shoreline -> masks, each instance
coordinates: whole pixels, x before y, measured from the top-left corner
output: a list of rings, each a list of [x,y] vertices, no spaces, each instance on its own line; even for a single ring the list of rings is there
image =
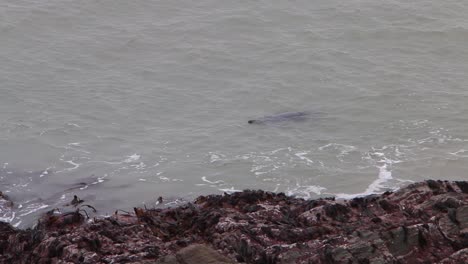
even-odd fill
[[[468,263],[468,181],[429,181],[411,184],[396,191],[344,200],[325,198],[311,200],[289,197],[282,193],[247,190],[231,194],[200,196],[192,202],[175,207],[156,209],[134,208],[134,212],[117,211],[107,218],[88,218],[87,210],[93,210],[92,205],[77,204],[75,211],[60,213],[55,210],[45,213],[34,228],[23,230],[14,228],[8,223],[0,222],[0,263],[203,263],[407,263]],[[8,198],[0,194],[0,198],[8,205]]]

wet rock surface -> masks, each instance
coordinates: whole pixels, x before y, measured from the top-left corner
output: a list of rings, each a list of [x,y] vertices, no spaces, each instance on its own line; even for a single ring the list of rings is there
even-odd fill
[[[14,217],[14,213],[12,209],[13,205],[13,203],[8,196],[0,191],[0,221],[6,221],[10,220]]]
[[[18,230],[5,223],[0,223],[0,263],[157,263],[161,264],[184,263],[303,263],[468,263],[468,182],[431,181],[410,185],[398,191],[341,201],[331,199],[305,200],[263,191],[245,191],[233,194],[202,196],[193,202],[175,208],[157,209],[135,208],[133,213],[118,212],[107,218],[89,220],[81,207],[67,213],[49,212],[42,217],[34,229]]]

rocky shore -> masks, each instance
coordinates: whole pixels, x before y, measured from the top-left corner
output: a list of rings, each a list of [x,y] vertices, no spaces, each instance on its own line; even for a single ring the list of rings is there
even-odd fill
[[[264,191],[245,191],[233,194],[202,196],[192,202],[175,208],[157,209],[135,208],[133,213],[118,211],[108,218],[88,219],[86,211],[95,210],[90,206],[78,206],[73,211],[59,213],[55,210],[44,214],[34,229],[18,230],[6,223],[0,222],[0,263],[178,263],[182,264],[209,263],[263,263],[267,264],[282,263],[468,263],[468,182],[429,181],[410,185],[397,191],[340,201],[332,199],[304,200]],[[0,201],[6,205],[10,203],[2,194]]]

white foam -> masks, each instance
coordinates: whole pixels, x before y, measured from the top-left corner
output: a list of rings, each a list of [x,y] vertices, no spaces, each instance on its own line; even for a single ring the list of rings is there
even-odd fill
[[[77,149],[82,147],[80,142],[71,142],[73,143],[68,143],[67,146],[63,147],[64,148],[68,150],[70,149],[74,151],[81,152],[86,154],[90,154],[91,152],[81,149]]]
[[[292,189],[287,190],[286,193],[289,196],[293,196],[301,198],[308,199],[312,198],[312,194],[319,195],[323,192],[321,191],[327,190],[324,187],[315,185],[303,186],[297,185],[297,187]]]
[[[183,203],[184,203],[184,201],[179,199],[176,199],[176,200],[166,203],[165,205],[169,206],[176,205]]]
[[[116,165],[124,163],[122,162],[117,162],[105,161],[93,160],[95,161],[90,161],[87,163],[102,163],[112,165]]]
[[[15,212],[13,212],[11,206],[10,202],[4,199],[0,199],[0,221],[2,221],[10,223],[15,217]]]
[[[49,205],[43,204],[36,207],[35,205],[30,205],[26,207],[29,210],[22,214],[19,215],[21,216],[25,216],[35,212],[42,209],[49,207]]]
[[[146,164],[143,162],[138,163],[140,164],[131,165],[129,166],[135,168],[137,170],[144,170],[146,168]]]
[[[276,186],[276,188],[272,191],[274,192],[278,192],[279,188],[281,184],[278,183]]]
[[[164,182],[172,182],[170,181],[175,182],[179,181],[181,182],[185,180],[179,179],[173,179],[163,176],[159,176],[159,179]],[[148,181],[145,179],[139,179],[142,181]],[[158,176],[160,174],[159,172]]]
[[[457,151],[452,153],[448,153],[454,155],[458,157],[462,157],[464,158],[468,157],[468,150],[462,149],[461,149]]]
[[[135,154],[128,156],[127,155],[127,159],[124,160],[125,163],[129,163],[137,161],[141,158],[141,155],[135,153]]]
[[[299,157],[301,160],[305,160],[308,164],[313,164],[314,162],[310,159],[307,157],[304,156],[310,153],[308,152],[298,152],[300,153],[295,153],[295,156]]]
[[[389,188],[384,185],[384,184],[390,180],[393,179],[391,170],[387,166],[391,165],[391,161],[387,160],[386,161],[390,163],[386,163],[382,165],[378,167],[379,169],[378,178],[371,183],[366,189],[365,191],[361,193],[351,194],[340,193],[335,195],[337,197],[335,198],[344,199],[351,199],[357,197],[366,196],[371,194],[382,193],[382,189],[384,189]]]
[[[260,175],[272,172],[278,169],[282,166],[285,166],[285,163],[280,164],[276,163],[269,163],[271,164],[261,165],[253,165],[251,170],[249,171],[254,172],[255,175]],[[263,170],[264,169],[266,170]]]
[[[342,157],[348,154],[353,151],[357,150],[357,148],[355,146],[343,144],[335,143],[329,143],[329,144],[319,147],[318,150],[322,151],[327,149],[331,149],[336,150],[341,152],[338,155],[338,157]]]
[[[265,168],[269,167],[269,165],[258,165],[256,166],[252,166],[252,169],[249,171],[254,172],[255,172]]]
[[[4,216],[0,216],[0,221],[4,222],[11,223],[15,217],[15,212],[9,212],[4,214],[2,215]]]
[[[42,178],[43,177],[47,175],[51,172],[52,167],[47,167],[49,168],[45,168],[47,169],[43,171],[43,172],[38,176]]]
[[[77,163],[72,160],[67,160],[69,161],[64,161],[67,163],[73,166],[73,167],[65,169],[65,171],[70,171],[78,168],[81,164]]]
[[[382,152],[373,152],[373,154],[379,157],[382,157],[386,155]]]
[[[274,154],[280,151],[286,150],[290,150],[290,147],[289,149],[287,148],[280,148],[269,152],[270,154]]]
[[[398,157],[406,156],[405,155],[404,153],[400,151],[400,147],[398,146],[396,146],[395,149],[395,155]]]
[[[81,126],[80,126],[75,123],[72,123],[70,122],[66,124],[69,126],[73,126],[79,128],[81,128]]]
[[[232,187],[228,189],[218,189],[221,191],[225,192],[229,194],[237,192],[242,192],[242,190],[233,189],[235,188],[233,187]]]
[[[222,161],[226,156],[222,154],[214,152],[209,152],[210,159],[210,163],[214,163],[220,161]]]
[[[104,182],[104,178],[105,179],[107,175],[106,175],[102,177],[99,177],[95,180],[97,181],[92,182],[91,185],[96,185],[96,184]]]
[[[168,178],[163,176],[159,176],[159,179],[165,182],[169,182],[171,180]]]
[[[200,178],[205,182],[212,184],[221,184],[225,182],[221,180],[215,181],[211,181],[207,180],[206,176],[204,176]]]

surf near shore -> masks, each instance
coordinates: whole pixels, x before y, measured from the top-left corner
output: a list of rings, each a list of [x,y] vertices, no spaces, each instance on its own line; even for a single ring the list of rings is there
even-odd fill
[[[248,190],[232,194],[201,196],[194,201],[174,208],[156,209],[134,208],[134,212],[116,211],[111,217],[96,219],[88,218],[87,210],[95,210],[90,206],[81,207],[78,199],[76,209],[68,212],[49,211],[41,217],[34,228],[25,230],[16,229],[7,223],[0,222],[0,263],[7,263],[320,263],[468,263],[468,182],[430,181],[412,184],[397,191],[345,200],[326,199],[306,200],[287,196],[281,193]],[[1,204],[5,207],[13,205],[6,196],[0,196]]]

